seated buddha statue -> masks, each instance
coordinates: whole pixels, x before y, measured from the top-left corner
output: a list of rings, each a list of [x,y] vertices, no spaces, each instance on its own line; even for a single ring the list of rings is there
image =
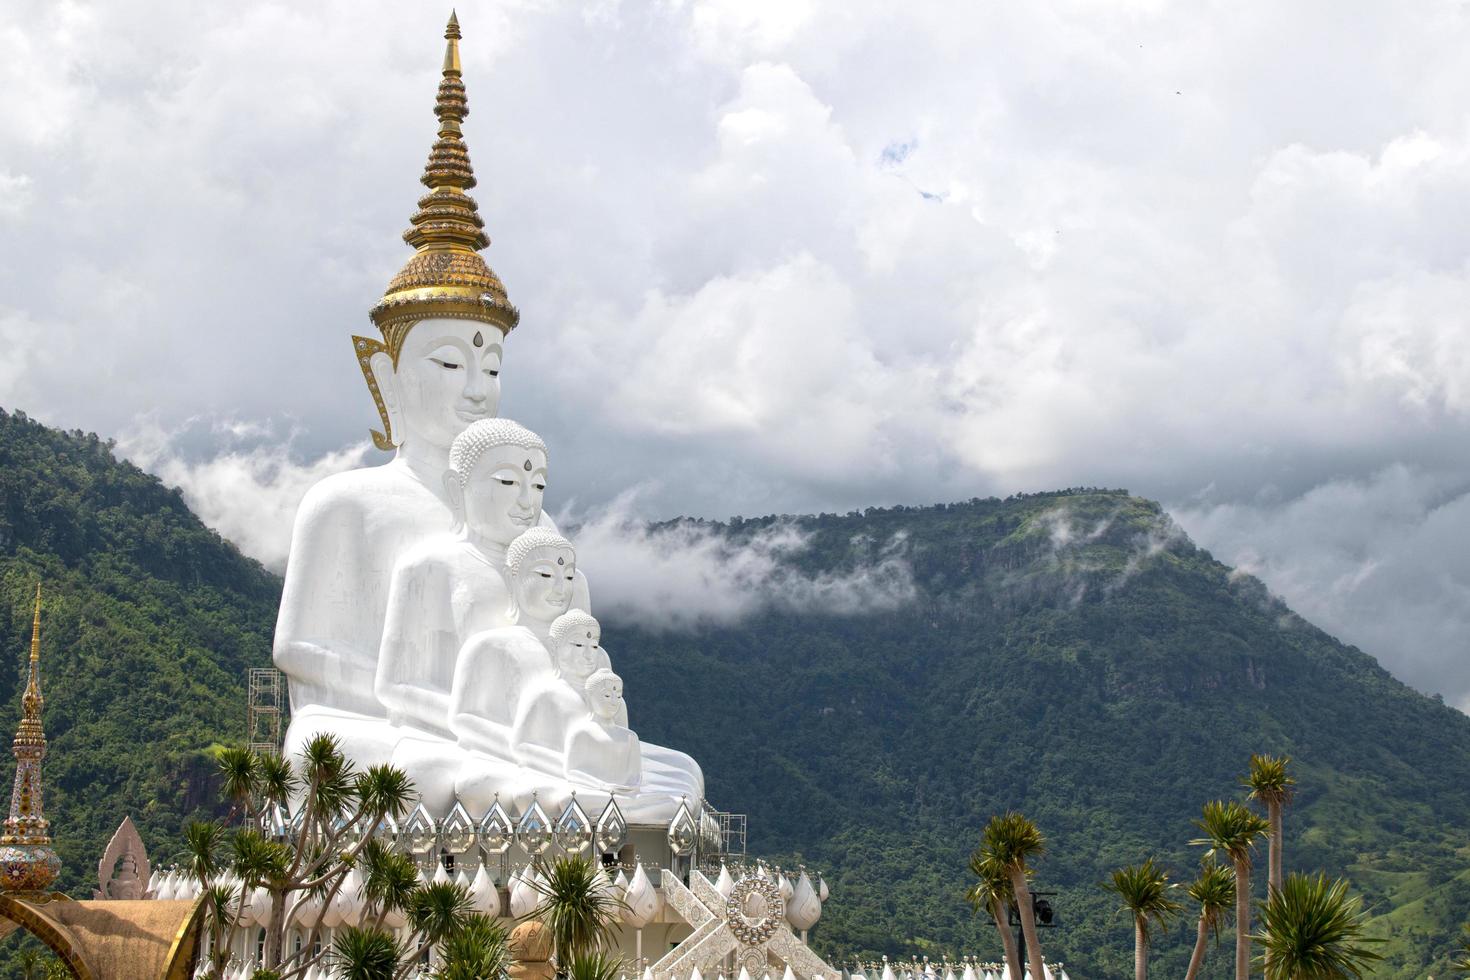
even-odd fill
[[[589,708],[588,713],[569,727],[564,746],[565,767],[568,778],[580,784],[601,785],[609,791],[624,792],[639,785],[643,765],[639,737],[628,728],[622,678],[609,669],[599,667],[589,675],[584,685],[584,698]]]
[[[539,520],[547,477],[547,452],[541,438],[513,421],[496,418],[476,421],[454,439],[444,480],[455,518],[452,537],[430,536],[404,553],[393,570],[375,684],[376,695],[394,725],[407,726],[445,738],[454,738],[449,721],[451,688],[461,644],[472,634],[515,623],[516,610],[503,572],[510,543]],[[563,612],[572,600],[572,568],[557,578],[557,596]]]
[[[505,571],[510,599],[511,624],[485,630],[468,637],[458,651],[449,701],[448,724],[463,749],[486,756],[508,759],[513,757],[511,732],[520,693],[531,680],[554,669],[546,643],[553,621],[571,609],[576,553],[568,539],[540,526],[524,532],[507,548]]]
[[[376,447],[395,454],[390,463],[338,473],[319,482],[306,495],[296,514],[272,656],[289,681],[291,717],[284,750],[292,756],[319,730],[337,735],[347,756],[362,764],[384,761],[391,748],[385,710],[374,690],[391,574],[403,554],[429,536],[443,533],[451,521],[450,500],[442,478],[453,438],[473,422],[497,416],[504,340],[520,319],[501,282],[479,254],[489,244],[476,203],[466,192],[476,184],[460,129],[468,110],[459,59],[457,24],[450,24],[436,110],[440,130],[421,179],[428,189],[404,237],[416,250],[370,314],[380,336],[353,338],[354,352],[382,423],[372,435]],[[588,604],[584,578],[576,582],[580,603]]]
[[[552,670],[534,677],[519,696],[511,734],[513,754],[524,765],[547,773],[564,774],[570,766],[565,753],[567,736],[573,726],[588,714],[589,706],[585,692],[587,680],[606,658],[601,649],[601,627],[597,620],[585,612],[573,610],[557,618],[549,629]],[[636,778],[625,785],[630,788],[638,783]]]

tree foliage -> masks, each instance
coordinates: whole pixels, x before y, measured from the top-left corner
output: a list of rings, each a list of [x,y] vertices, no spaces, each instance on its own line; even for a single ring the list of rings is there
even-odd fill
[[[1366,916],[1361,910],[1360,900],[1349,895],[1347,881],[1329,879],[1325,874],[1307,875],[1294,873],[1286,876],[1282,889],[1273,891],[1260,909],[1260,930],[1252,937],[1264,950],[1257,964],[1264,964],[1267,980],[1360,980],[1382,957],[1374,947],[1382,940],[1366,935]]]

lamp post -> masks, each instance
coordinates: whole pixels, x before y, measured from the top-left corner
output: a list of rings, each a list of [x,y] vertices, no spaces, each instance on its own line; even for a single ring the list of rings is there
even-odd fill
[[[1037,928],[1057,928],[1059,924],[1052,899],[1056,897],[1057,891],[1034,891],[1031,893],[1034,923]],[[1028,960],[1025,932],[1021,927],[1020,910],[1012,903],[1009,908],[1008,924],[1016,933],[1018,938],[1019,956],[1023,971]],[[1031,980],[1046,980],[1043,976]],[[1024,978],[1011,978],[1011,980],[1024,980]]]

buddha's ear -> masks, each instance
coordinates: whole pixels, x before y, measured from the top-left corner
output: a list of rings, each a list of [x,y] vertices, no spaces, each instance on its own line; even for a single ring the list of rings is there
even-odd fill
[[[392,357],[385,351],[378,351],[370,357],[369,366],[381,397],[391,434],[391,440],[395,446],[401,446],[404,439],[404,429],[402,420],[401,399]]]
[[[442,480],[446,495],[454,520],[453,529],[456,533],[462,531],[465,525],[465,499],[464,490],[459,481],[458,474],[452,470],[447,470],[443,472]]]

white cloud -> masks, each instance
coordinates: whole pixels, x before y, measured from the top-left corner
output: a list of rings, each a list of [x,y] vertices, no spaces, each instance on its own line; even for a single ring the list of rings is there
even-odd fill
[[[1470,710],[1470,658],[1465,657],[1470,629],[1470,481],[1396,465],[1361,479],[1334,480],[1288,499],[1230,503],[1199,503],[1178,508],[1175,514],[1194,540],[1225,562],[1257,576],[1307,620],[1375,654],[1394,673],[1422,690],[1441,693],[1464,710]]]
[[[1263,487],[1289,503],[1324,485],[1363,483],[1397,465],[1452,481],[1469,472],[1470,129],[1463,106],[1470,83],[1470,23],[1443,5],[1378,5],[1338,19],[1288,4],[1197,5],[1079,0],[983,5],[693,0],[587,7],[540,1],[460,9],[471,115],[466,124],[495,266],[525,318],[507,345],[504,411],[544,433],[557,454],[556,494],[597,507],[654,478],[645,503],[655,515],[795,512],[1091,484],[1179,501],[1212,484],[1211,505],[1256,508],[1269,526]],[[208,479],[211,454],[250,480],[294,486],[296,468],[329,470],[351,456],[375,415],[346,344],[407,252],[397,237],[421,190],[414,182],[431,141],[441,12],[385,2],[209,5],[180,20],[174,5],[146,0],[97,5],[24,0],[0,12],[0,297],[0,337],[15,354],[0,371],[0,403],[57,424],[118,436],[142,415],[171,432],[193,418],[296,419],[287,465],[226,433],[197,438],[179,464],[219,523],[250,530],[286,505],[236,521],[228,492]],[[1335,594],[1341,568],[1300,568],[1301,596]],[[1439,664],[1438,651],[1404,643],[1395,663]]]
[[[292,437],[278,438],[274,429],[258,423],[229,420],[212,425],[214,432],[233,442],[245,440],[255,443],[199,459],[192,459],[179,447],[185,433],[166,431],[155,422],[147,419],[118,439],[117,452],[181,491],[187,504],[203,521],[239,547],[242,551],[278,573],[284,573],[295,512],[307,490],[324,477],[363,465],[371,446],[367,441],[302,463],[292,457]]]
[[[853,542],[854,561],[844,570],[806,575],[789,562],[808,547],[811,534],[790,522],[777,522],[746,536],[728,534],[707,524],[689,521],[653,526],[635,515],[636,489],[591,514],[563,519],[576,540],[579,566],[586,571],[592,590],[594,608],[600,617],[633,621],[649,629],[686,629],[713,623],[728,623],[762,609],[775,608],[839,615],[890,610],[912,601],[917,593],[906,557],[906,536],[899,535],[873,552],[866,542]]]

